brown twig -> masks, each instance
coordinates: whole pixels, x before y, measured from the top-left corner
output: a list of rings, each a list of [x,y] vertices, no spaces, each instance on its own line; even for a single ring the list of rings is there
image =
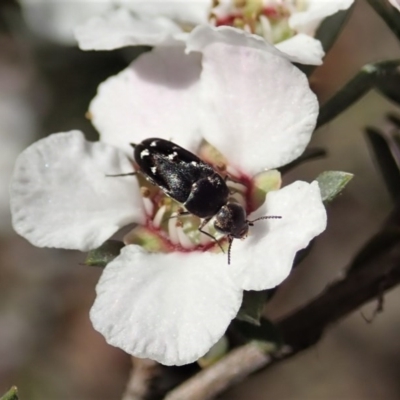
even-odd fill
[[[160,365],[155,361],[147,359],[141,359],[132,357],[133,368],[127,384],[126,390],[121,400],[144,400],[149,394],[152,381],[159,375],[160,371]]]
[[[363,263],[359,266],[360,258],[356,257],[357,265],[351,265],[347,270],[347,275],[341,280],[331,285],[322,293],[309,303],[277,322],[287,347],[287,352],[276,357],[267,356],[257,344],[249,344],[237,348],[216,364],[202,371],[172,391],[166,396],[165,400],[204,400],[212,398],[256,370],[270,366],[284,359],[291,357],[317,343],[328,326],[336,322],[365,303],[378,297],[381,305],[384,292],[400,283],[400,221],[400,206],[393,214],[385,228],[368,243],[361,252]],[[383,240],[388,234],[388,229],[393,240],[380,251],[373,246]],[[373,248],[373,253],[368,254],[369,247]]]

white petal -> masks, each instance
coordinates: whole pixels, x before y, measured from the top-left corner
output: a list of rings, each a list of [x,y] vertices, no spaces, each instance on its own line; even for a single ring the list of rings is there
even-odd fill
[[[96,330],[104,335],[108,343],[120,348],[137,357],[154,359],[165,365],[180,365],[192,362],[205,354],[223,335],[230,322],[236,315],[242,301],[242,292],[233,282],[230,276],[230,270],[224,255],[198,252],[186,253],[150,254],[134,244],[124,248],[119,256],[105,268],[97,287],[97,296],[91,312],[91,319]]]
[[[150,137],[158,137],[171,140],[190,150],[195,150],[200,142],[197,100],[201,67],[199,54],[185,55],[183,47],[161,47],[154,48],[151,52],[143,54],[126,69],[119,74],[107,80],[100,85],[97,95],[91,103],[90,108],[93,123],[100,133],[101,140],[124,149],[128,155],[132,155],[132,150],[128,143],[137,142]]]
[[[94,17],[75,29],[75,35],[82,50],[110,50],[127,46],[144,45],[154,46],[163,42],[172,35],[181,32],[181,29],[172,21],[163,17],[150,18],[139,18],[133,15],[126,9],[121,8],[102,16],[98,16]]]
[[[201,91],[203,103],[201,108],[203,120],[202,131],[205,138],[228,158],[233,165],[252,176],[263,169],[272,169],[286,164],[295,159],[303,152],[311,137],[318,113],[318,100],[310,89],[307,77],[287,60],[268,52],[243,46],[235,46],[217,42],[203,48],[203,70],[201,78]]]
[[[194,51],[203,52],[205,48],[210,45],[220,43],[222,43],[234,46],[252,48],[261,50],[289,59],[289,56],[281,52],[273,45],[268,42],[259,35],[251,34],[240,29],[228,26],[215,27],[208,25],[203,25],[195,27],[188,37],[186,45],[188,53]]]
[[[10,190],[12,212],[14,229],[33,244],[40,247],[58,247],[85,251],[99,246],[114,233],[122,227],[132,222],[144,222],[144,211],[137,180],[133,177],[124,177],[112,178],[105,175],[131,172],[133,168],[131,162],[120,150],[104,144],[86,142],[82,133],[77,130],[66,133],[55,134],[37,142],[25,150],[19,157],[16,164]]]
[[[316,30],[320,24],[325,18],[334,14],[341,10],[346,10],[353,4],[354,0],[308,0],[308,5],[306,10],[298,13],[294,13],[289,19],[289,26],[298,32],[307,34],[313,36]]]
[[[322,65],[322,60],[325,54],[320,41],[313,38],[307,35],[303,34],[297,34],[291,38],[283,41],[277,44],[276,47],[284,53],[288,54],[293,59],[297,59],[299,63],[310,65]]]
[[[321,199],[319,187],[316,181],[310,184],[298,181],[280,190],[269,192],[265,204],[257,212],[250,216],[249,221],[262,216],[281,216],[282,219],[261,220],[254,223],[254,227],[250,227],[250,235],[242,241],[237,240],[233,242],[231,257],[231,267],[236,280],[245,290],[260,290],[272,288],[281,283],[290,273],[296,252],[306,247],[313,238],[325,230],[326,226],[326,211]]]
[[[203,25],[195,28],[189,35],[187,39],[187,52],[197,51],[202,53],[206,47],[213,44],[220,43],[228,44],[234,46],[252,48],[256,49],[282,57],[296,63],[309,64],[317,63],[313,56],[305,55],[292,49],[291,51],[285,51],[278,46],[271,44],[259,35],[251,34],[243,30],[228,26],[215,27],[207,25]],[[306,50],[305,43],[309,47],[311,47],[310,52],[317,53],[316,44],[306,43],[306,39],[301,39],[302,50]]]
[[[389,0],[390,3],[396,8],[400,11],[400,0]]]
[[[77,25],[81,24],[91,17],[110,10],[113,3],[109,0],[97,1],[99,0],[91,0],[79,1],[78,5],[76,1],[63,1],[45,0],[41,1],[35,0],[20,0],[21,5],[24,18],[33,32],[49,40],[61,43],[67,45],[76,45],[76,41],[73,35],[73,30]]]
[[[212,2],[211,0],[187,0],[181,1],[159,0],[119,0],[120,3],[139,15],[143,16],[152,17],[163,16],[171,19],[171,20],[185,24],[195,25],[208,23],[208,20]]]

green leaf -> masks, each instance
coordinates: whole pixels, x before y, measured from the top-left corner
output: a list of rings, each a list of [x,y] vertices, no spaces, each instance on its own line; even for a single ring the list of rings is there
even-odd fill
[[[260,325],[260,320],[264,305],[267,299],[267,291],[244,291],[242,304],[236,317],[238,320],[245,321],[251,324],[256,325]]]
[[[381,69],[377,77],[375,84],[376,87],[379,91],[382,94],[391,101],[392,101],[400,106],[400,62],[392,65],[388,65],[385,69]]]
[[[277,350],[284,344],[282,336],[277,327],[270,321],[264,318],[260,319],[260,325],[256,326],[243,321],[233,320],[232,327],[237,335],[247,342],[250,341],[256,341],[261,344],[264,351],[271,352]]]
[[[84,264],[90,266],[102,267],[103,268],[110,262],[120,254],[120,250],[124,247],[124,243],[120,241],[112,240],[107,240],[103,245],[96,249],[90,251],[85,259]]]
[[[376,129],[370,127],[366,127],[365,131],[372,153],[373,151],[374,158],[377,163],[386,186],[392,197],[395,202],[400,198],[400,170],[392,151],[390,144],[384,135]],[[393,141],[392,146],[396,146],[395,152],[399,152],[396,141]]]
[[[325,171],[319,175],[316,179],[318,181],[321,193],[321,196],[324,203],[327,203],[333,200],[345,187],[354,175],[350,173],[338,171]]]
[[[388,0],[367,0],[370,5],[375,11],[384,21],[400,41],[400,15],[399,11],[390,4]]]
[[[0,400],[17,400],[19,399],[18,395],[18,391],[16,386],[12,386],[10,390],[1,397]]]
[[[400,65],[400,60],[390,60],[371,64],[365,65],[356,76],[351,79],[347,84],[334,95],[320,108],[320,112],[317,123],[317,128],[329,122],[353,104],[375,86],[386,96],[393,101],[397,101],[399,95],[395,93],[397,85],[399,81],[398,74],[398,69]],[[390,88],[390,81],[395,87]]]

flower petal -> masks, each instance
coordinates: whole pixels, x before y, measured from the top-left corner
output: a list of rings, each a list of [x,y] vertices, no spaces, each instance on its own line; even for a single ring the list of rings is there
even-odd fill
[[[184,2],[180,1],[156,0],[118,0],[121,4],[138,14],[142,16],[152,17],[163,16],[177,22],[184,24],[196,25],[208,23],[209,14],[211,10],[212,0],[185,0]]]
[[[91,319],[95,329],[104,335],[108,343],[121,348],[133,356],[153,359],[165,365],[180,365],[192,362],[202,356],[222,337],[230,322],[237,314],[242,298],[242,292],[233,282],[230,276],[230,269],[226,262],[224,255],[198,252],[186,253],[150,254],[138,246],[129,245],[122,250],[121,255],[108,265],[104,271],[97,286],[97,296],[91,312]]]
[[[297,34],[291,38],[283,41],[277,44],[276,46],[281,52],[288,54],[292,59],[297,59],[299,63],[310,65],[322,65],[322,60],[325,54],[321,42],[307,35],[303,34]]]
[[[321,59],[324,54],[321,45],[320,46],[323,53],[321,57],[317,44],[312,42],[316,39],[309,38],[308,42],[305,38],[297,39],[302,47],[302,51],[298,51],[288,46],[281,49],[280,44],[276,45],[271,44],[259,35],[252,34],[237,28],[226,26],[215,27],[207,25],[197,26],[188,36],[187,40],[187,52],[197,51],[202,52],[209,45],[217,43],[222,43],[234,46],[244,47],[258,49],[287,59],[296,63],[318,65],[314,55],[320,55]],[[303,51],[311,51],[313,55],[303,54]]]
[[[298,157],[304,150],[310,139],[315,126],[318,110],[318,100],[310,89],[306,76],[287,60],[270,52],[244,46],[227,44],[217,41],[203,47],[203,69],[201,77],[202,113],[202,132],[205,138],[224,155],[228,157],[233,166],[252,175],[264,169],[272,169],[286,164]]]
[[[129,160],[121,151],[102,143],[94,143],[86,142],[82,133],[77,130],[66,133],[54,134],[33,144],[20,155],[16,163],[10,190],[14,229],[33,244],[40,247],[58,247],[85,251],[99,246],[120,228],[132,222],[144,222],[144,211],[137,180],[133,177],[110,178],[106,174],[130,173],[133,168]]]
[[[393,6],[394,7],[398,9],[400,12],[400,0],[389,0],[389,1]]]
[[[314,36],[316,30],[324,18],[334,14],[339,11],[348,9],[353,4],[354,0],[331,0],[327,1],[315,0],[308,0],[308,2],[306,10],[301,12],[295,13],[289,18],[289,26],[293,29],[300,33],[304,33],[309,35]]]
[[[203,25],[195,27],[186,40],[187,52],[189,53],[193,51],[203,52],[206,47],[213,44],[221,43],[234,46],[252,48],[262,50],[285,58],[290,59],[290,56],[280,51],[274,46],[258,35],[252,34],[237,28],[226,26],[215,27],[208,25]]]
[[[182,31],[175,23],[168,19],[163,17],[147,18],[140,18],[131,14],[127,9],[122,8],[108,13],[103,16],[97,16],[92,18],[82,25],[75,28],[75,35],[81,49],[84,50],[111,50],[127,46],[144,45],[154,46],[163,42],[172,35]]]
[[[129,145],[130,142],[137,142],[150,137],[158,137],[173,141],[190,150],[195,150],[200,142],[197,101],[200,71],[200,54],[185,55],[183,46],[169,47],[160,46],[147,53],[143,54],[126,69],[117,75],[110,78],[100,85],[97,96],[93,100],[90,106],[93,123],[100,133],[101,140],[123,149],[131,156],[132,150]]]
[[[325,230],[326,226],[326,211],[321,199],[319,187],[316,181],[310,184],[302,181],[298,181],[280,190],[269,192],[266,201],[263,206],[250,216],[249,221],[262,216],[281,216],[282,218],[255,222],[254,226],[250,228],[250,235],[243,241],[234,240],[231,256],[231,267],[236,280],[244,290],[262,290],[272,288],[281,283],[290,274],[296,252],[306,247],[313,238]]]

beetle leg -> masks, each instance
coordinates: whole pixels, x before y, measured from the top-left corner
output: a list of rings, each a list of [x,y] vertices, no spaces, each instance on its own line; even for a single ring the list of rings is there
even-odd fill
[[[175,214],[170,216],[168,219],[177,218],[181,216],[193,215],[191,213],[187,211],[180,210]]]
[[[107,177],[120,177],[129,176],[133,176],[137,174],[137,172],[132,172],[128,173],[121,174],[111,175],[104,175]]]
[[[228,180],[234,183],[242,183],[239,181],[234,179],[230,176],[227,173],[224,178],[225,182],[229,181]]]
[[[163,220],[163,222],[174,218],[178,218],[182,216],[192,215],[194,215],[190,213],[190,212],[180,209],[173,215],[168,216],[170,217],[165,217]]]
[[[199,226],[198,230],[202,233],[211,238],[216,242],[224,254],[225,252],[224,250],[220,243],[214,236],[207,232],[202,229],[210,220],[212,218],[207,218],[209,219],[204,219]]]

